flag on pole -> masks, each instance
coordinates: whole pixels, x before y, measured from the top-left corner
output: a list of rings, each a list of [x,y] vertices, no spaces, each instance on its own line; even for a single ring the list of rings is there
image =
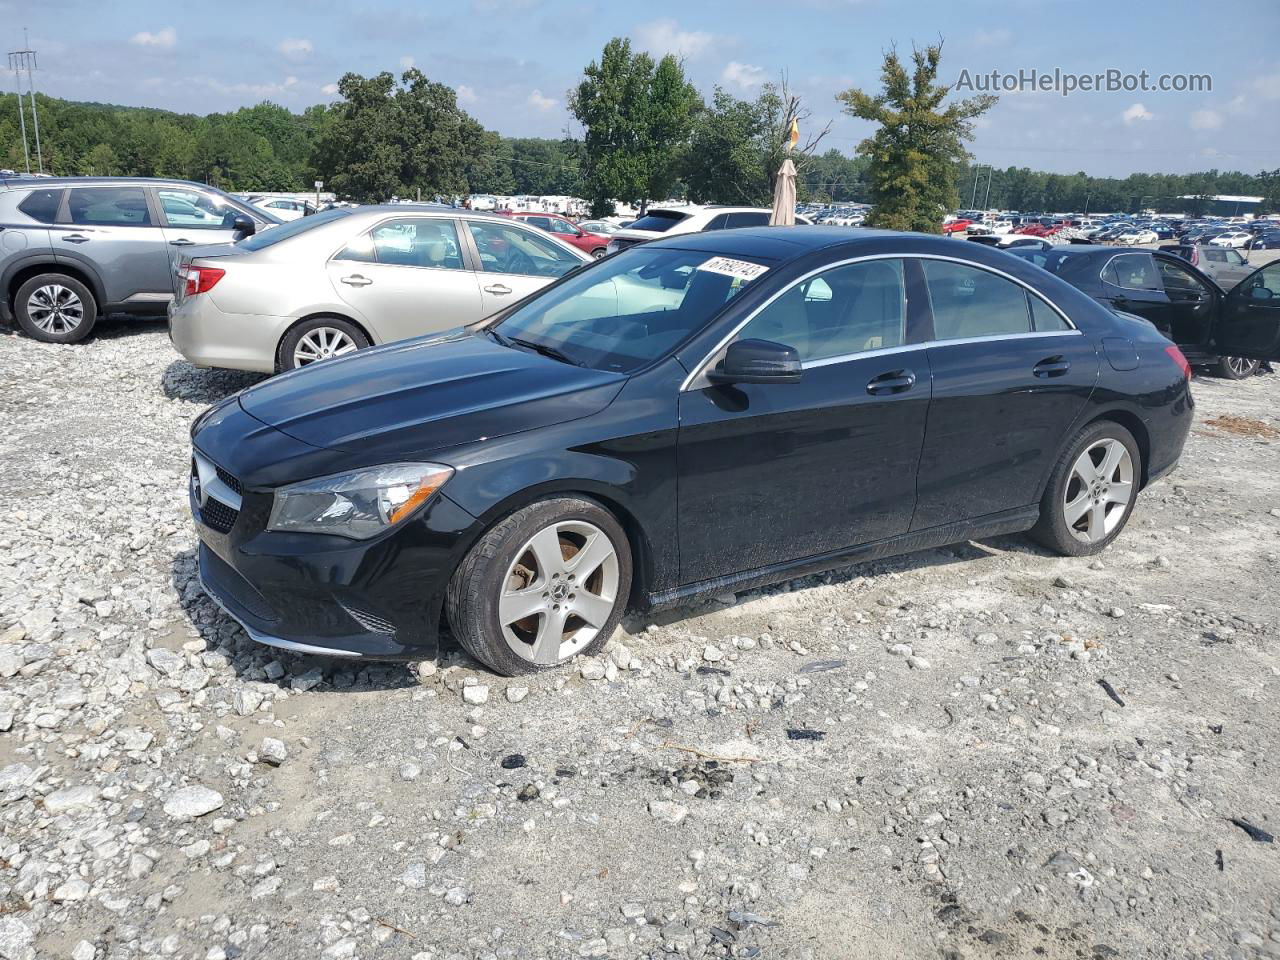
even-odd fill
[[[798,118],[793,118],[788,138],[788,150],[794,149],[797,145],[800,137],[798,123]]]

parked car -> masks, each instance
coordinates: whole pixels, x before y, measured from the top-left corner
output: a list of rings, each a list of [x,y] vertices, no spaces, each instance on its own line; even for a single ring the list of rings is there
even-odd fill
[[[1122,245],[1132,245],[1152,243],[1157,242],[1159,238],[1155,232],[1149,229],[1139,228],[1131,228],[1121,232],[1114,238],[1113,242]]]
[[[341,358],[251,387],[206,412],[194,422],[190,504],[197,522],[203,587],[259,641],[306,653],[401,658],[433,656],[442,621],[469,652],[501,674],[535,673],[603,648],[626,608],[670,604],[712,591],[740,590],[894,553],[1025,530],[1064,556],[1095,555],[1121,534],[1140,490],[1175,468],[1192,422],[1189,368],[1180,351],[1144,321],[1115,314],[1053,275],[1002,253],[939,237],[808,227],[730,230],[672,237],[627,250],[561,280],[489,322]],[[1222,335],[1247,339],[1253,323],[1232,320]]]
[[[268,213],[283,222],[291,221],[317,212],[315,205],[308,201],[289,198],[276,198],[264,197],[251,201],[253,206]]]
[[[1171,253],[1184,259],[1215,281],[1220,288],[1229,289],[1253,272],[1254,268],[1240,251],[1216,246],[1201,246],[1183,243],[1159,246],[1161,252]]]
[[[512,218],[529,224],[554,235],[559,239],[597,258],[604,256],[607,248],[609,237],[587,231],[567,218],[556,214],[544,213],[520,213],[512,213]]]
[[[942,226],[942,233],[949,234],[964,232],[972,225],[973,221],[961,218],[945,222]]]
[[[589,221],[584,221],[578,224],[581,229],[589,233],[607,237],[620,230],[620,225],[606,220],[591,220]]]
[[[1002,235],[980,235],[966,237],[969,241],[1000,249],[1013,249],[1017,248],[1041,250],[1053,249],[1054,245],[1045,239],[1015,234],[1006,234]]]
[[[1251,249],[1263,250],[1272,249],[1280,249],[1280,229],[1266,229],[1255,236]]]
[[[1212,238],[1209,242],[1211,246],[1239,249],[1247,249],[1252,245],[1254,238],[1252,233],[1242,230],[1237,230],[1224,233]]]
[[[0,320],[17,322],[28,335],[44,342],[73,343],[88,337],[99,317],[111,311],[162,315],[173,296],[173,274],[179,252],[196,244],[221,243],[249,236],[280,221],[211,187],[184,181],[141,178],[45,178],[0,179],[0,217],[5,241],[0,244]]]
[[[674,236],[689,233],[768,225],[772,210],[764,208],[689,205],[674,207],[650,207],[646,214],[612,234],[607,248],[610,253],[664,236]],[[796,216],[796,224],[810,224],[808,217]]]
[[[1058,247],[1046,253],[1012,251],[1068,282],[1110,308],[1146,319],[1181,349],[1191,364],[1208,366],[1219,376],[1234,380],[1252,376],[1272,353],[1280,353],[1280,261],[1252,271],[1227,292],[1183,258],[1168,252],[1086,246]]]
[[[397,205],[332,210],[286,224],[233,245],[191,251],[178,265],[179,290],[170,311],[170,337],[178,351],[195,365],[266,372],[292,369],[368,347],[470,323],[508,307],[553,280],[591,260],[590,256],[535,228],[505,218],[451,207]]]

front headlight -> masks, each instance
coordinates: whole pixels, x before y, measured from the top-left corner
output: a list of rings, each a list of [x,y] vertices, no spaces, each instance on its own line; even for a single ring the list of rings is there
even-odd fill
[[[356,539],[367,539],[402,521],[428,500],[454,474],[452,467],[430,463],[402,463],[373,467],[293,484],[276,490],[268,526],[273,531],[324,533]]]

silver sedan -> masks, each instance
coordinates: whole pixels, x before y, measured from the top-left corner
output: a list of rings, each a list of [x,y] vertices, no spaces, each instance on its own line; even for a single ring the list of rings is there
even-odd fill
[[[331,210],[291,222],[233,244],[189,250],[178,263],[176,296],[169,312],[171,339],[180,353],[195,365],[268,372],[291,369],[370,346],[447,329],[488,317],[591,259],[588,255],[540,231],[506,218],[443,207],[394,205]]]

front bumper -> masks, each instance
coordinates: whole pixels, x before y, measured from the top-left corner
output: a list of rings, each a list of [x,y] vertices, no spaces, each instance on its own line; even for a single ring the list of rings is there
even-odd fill
[[[269,532],[265,529],[271,501],[270,492],[245,491],[238,511],[213,500],[211,493],[201,505],[198,484],[193,479],[189,497],[198,535],[200,582],[205,592],[258,642],[299,653],[398,660],[433,659],[436,655],[445,588],[477,520],[439,493],[417,515],[384,535],[365,542],[330,536]]]
[[[169,336],[174,346],[187,360],[200,367],[214,367],[268,373],[275,373],[277,346],[291,323],[291,318],[252,314],[236,314],[222,311],[211,294],[206,293],[171,302],[168,311]]]

